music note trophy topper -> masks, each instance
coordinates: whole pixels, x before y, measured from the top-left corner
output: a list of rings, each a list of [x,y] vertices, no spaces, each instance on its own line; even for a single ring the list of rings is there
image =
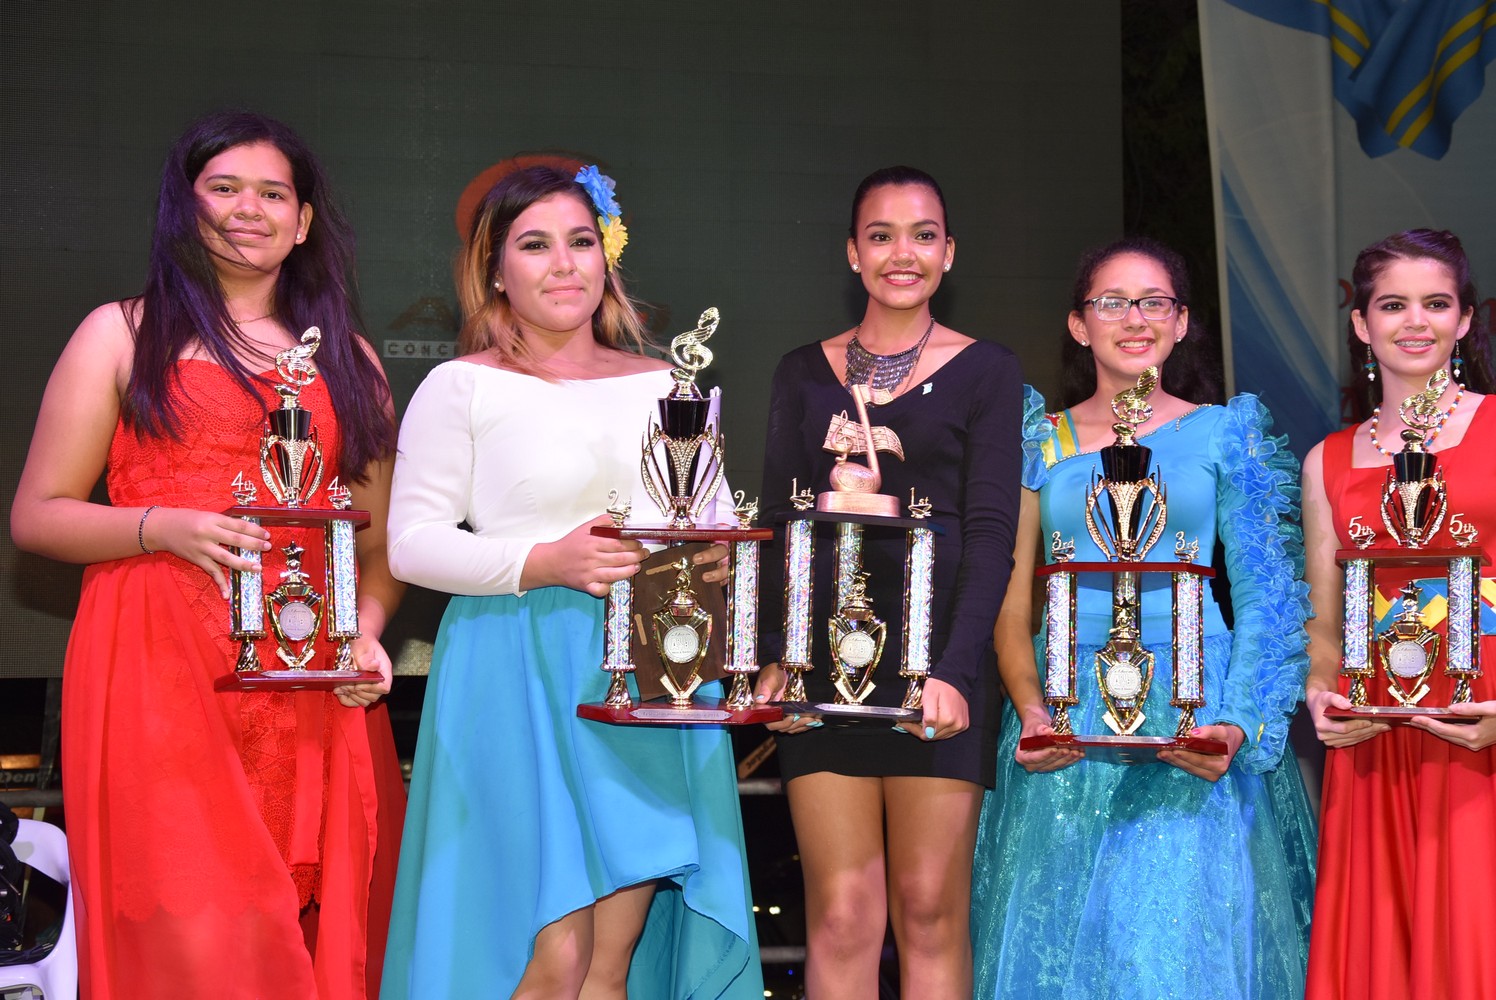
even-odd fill
[[[1225,742],[1191,736],[1195,710],[1203,706],[1203,580],[1214,572],[1195,563],[1199,545],[1177,531],[1173,562],[1145,561],[1167,525],[1167,489],[1157,468],[1150,475],[1151,449],[1137,442],[1137,428],[1153,415],[1148,397],[1158,385],[1158,369],[1150,367],[1128,388],[1113,398],[1115,443],[1100,449],[1102,475],[1093,473],[1084,516],[1088,534],[1107,561],[1075,562],[1073,541],[1065,542],[1056,531],[1051,540],[1051,562],[1035,572],[1044,581],[1046,608],[1045,698],[1051,709],[1054,734],[1024,737],[1019,743],[1025,751],[1056,746],[1081,750],[1090,758],[1122,764],[1151,763],[1160,749],[1186,749],[1201,753],[1225,754]],[[1112,622],[1106,643],[1094,656],[1094,672],[1105,711],[1102,719],[1114,735],[1075,734],[1069,708],[1078,704],[1076,634],[1077,575],[1085,572],[1111,575]],[[1181,710],[1173,737],[1138,735],[1146,719],[1143,707],[1154,679],[1155,653],[1142,642],[1141,577],[1150,573],[1171,573],[1173,618],[1172,650],[1173,682],[1171,705]]]
[[[786,567],[782,666],[789,675],[782,704],[785,710],[842,725],[916,719],[922,715],[923,684],[929,673],[934,542],[930,503],[911,492],[907,516],[900,516],[901,499],[883,492],[878,452],[888,452],[904,460],[903,445],[892,428],[872,425],[867,406],[884,404],[894,398],[890,393],[858,383],[849,387],[857,417],[855,423],[845,411],[832,417],[822,448],[837,456],[828,478],[830,489],[811,499],[809,492],[800,493],[796,479],[785,533]],[[865,528],[877,531],[900,530],[906,534],[902,651],[898,675],[909,682],[899,705],[869,704],[887,638],[887,624],[874,607],[862,556]],[[835,524],[836,596],[827,627],[833,699],[828,702],[809,700],[804,675],[812,669],[812,614],[815,523]],[[866,454],[867,466],[850,460],[852,454]]]
[[[318,377],[311,360],[321,342],[320,329],[309,327],[298,345],[277,353],[274,364],[282,382],[274,386],[282,404],[269,412],[260,450],[261,479],[279,506],[257,506],[258,487],[239,471],[230,486],[236,504],[224,512],[272,530],[273,546],[285,555],[286,568],[267,592],[260,549],[240,548],[235,553],[253,563],[253,568],[231,572],[230,635],[240,646],[233,672],[215,683],[217,690],[271,690],[330,689],[351,683],[381,681],[380,673],[355,668],[350,643],[359,636],[355,531],[369,524],[369,512],[351,509],[350,491],[334,478],[326,491],[327,507],[311,507],[323,479],[324,461],[311,413],[299,404],[300,393]],[[304,569],[307,537],[302,533],[276,538],[286,528],[320,529],[324,566],[319,580]],[[330,668],[315,669],[319,630],[332,647]],[[255,644],[273,634],[278,665],[265,665]]]
[[[665,553],[650,558],[675,576],[659,603],[635,615],[636,577],[613,582],[606,597],[603,670],[611,675],[604,701],[577,706],[580,718],[616,724],[743,724],[774,721],[782,715],[778,707],[755,704],[750,679],[757,671],[757,595],[760,542],[773,537],[770,529],[752,527],[758,506],[736,493],[735,524],[702,522],[703,513],[715,503],[723,481],[724,438],[713,416],[720,393],[704,398],[695,381],[714,356],[705,344],[719,325],[719,311],[711,307],[702,313],[695,328],[677,336],[671,342],[673,388],[658,403],[658,419],[652,418],[644,436],[640,466],[643,489],[665,520],[662,524],[632,521],[632,499],[609,494],[611,524],[590,529],[594,535],[667,545]],[[688,555],[673,553],[679,545],[716,542],[729,544],[730,585],[722,623],[706,610],[698,580]],[[636,672],[635,649],[651,649],[659,664],[666,700],[639,702],[629,687],[628,676]],[[725,638],[721,671],[733,679],[727,696],[721,699],[697,699],[715,634]]]
[[[1420,704],[1433,690],[1430,680],[1442,655],[1451,705],[1471,701],[1470,681],[1480,676],[1481,567],[1490,561],[1475,545],[1478,532],[1454,513],[1444,525],[1450,499],[1436,456],[1427,450],[1427,443],[1448,415],[1438,405],[1450,379],[1446,369],[1432,373],[1424,388],[1403,400],[1399,410],[1406,427],[1401,434],[1404,444],[1388,472],[1380,507],[1381,520],[1396,546],[1376,546],[1377,532],[1354,516],[1346,527],[1354,547],[1336,552],[1344,573],[1342,677],[1347,678],[1351,709],[1327,709],[1326,716],[1333,719],[1371,718],[1391,724],[1404,724],[1418,717],[1472,724],[1474,717],[1451,714],[1447,708]],[[1447,612],[1444,640],[1425,621],[1421,608],[1428,581],[1407,581],[1395,597],[1385,601],[1384,628],[1378,625],[1376,573],[1379,568],[1405,569],[1426,566],[1443,568],[1446,580]],[[1386,679],[1391,703],[1373,704],[1366,682],[1376,676],[1378,663]],[[1432,547],[1442,528],[1454,545]]]

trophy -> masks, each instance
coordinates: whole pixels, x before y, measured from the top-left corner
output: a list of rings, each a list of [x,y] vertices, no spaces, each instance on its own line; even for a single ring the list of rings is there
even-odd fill
[[[885,391],[858,384],[849,387],[857,417],[855,424],[846,412],[832,417],[823,448],[837,456],[828,478],[831,489],[815,496],[792,485],[792,511],[785,528],[786,571],[782,665],[788,676],[782,707],[789,711],[841,725],[918,719],[922,713],[923,684],[929,673],[934,540],[929,500],[917,500],[912,489],[906,517],[902,515],[900,498],[880,493],[882,479],[877,457],[880,450],[904,458],[901,442],[891,428],[872,426],[867,405],[882,405],[893,397]],[[867,704],[885,648],[887,629],[868,592],[869,575],[862,563],[864,530],[900,530],[906,534],[902,651],[899,676],[909,682],[899,706]],[[815,523],[835,524],[836,593],[833,613],[827,622],[831,680],[835,693],[831,702],[810,701],[804,684],[805,674],[812,670],[812,612]],[[867,466],[849,460],[856,453],[867,454]]]
[[[1421,717],[1462,724],[1475,723],[1475,717],[1452,714],[1447,707],[1421,705],[1432,689],[1429,682],[1442,656],[1444,674],[1451,681],[1450,705],[1471,701],[1470,682],[1480,675],[1481,568],[1490,561],[1475,545],[1478,532],[1457,513],[1446,518],[1449,504],[1446,486],[1436,456],[1426,450],[1426,442],[1445,417],[1438,404],[1450,378],[1443,368],[1429,378],[1425,388],[1403,400],[1399,410],[1405,424],[1403,449],[1392,457],[1380,506],[1382,523],[1396,545],[1376,546],[1377,532],[1354,516],[1346,527],[1354,548],[1337,551],[1336,558],[1344,570],[1343,649],[1340,674],[1348,680],[1351,709],[1327,709],[1326,717],[1337,720],[1365,718],[1396,725]],[[1439,586],[1437,578],[1406,582],[1392,600],[1379,596],[1375,581],[1378,568],[1406,569],[1425,566],[1442,569],[1447,605],[1444,641],[1424,620],[1423,593]],[[1390,703],[1373,704],[1366,682],[1374,679],[1380,663]],[[1449,537],[1451,546],[1432,547],[1442,528]]]
[[[274,366],[282,381],[275,388],[282,404],[268,414],[260,450],[261,479],[278,506],[257,506],[258,488],[239,471],[230,485],[235,504],[224,513],[273,529],[320,528],[325,565],[319,581],[303,569],[305,535],[292,536],[275,543],[287,560],[279,581],[267,593],[259,548],[239,548],[236,553],[254,564],[252,569],[231,572],[230,637],[240,644],[234,671],[214,684],[218,690],[265,690],[330,689],[353,683],[381,681],[380,673],[355,669],[350,643],[358,637],[356,530],[369,524],[370,513],[351,509],[351,493],[334,479],[326,490],[327,507],[311,507],[323,479],[323,455],[309,411],[299,405],[299,394],[317,378],[310,361],[321,341],[318,327],[306,329],[299,345],[277,353]],[[265,666],[255,643],[273,635],[278,665]],[[314,669],[320,632],[331,646],[331,667]]]
[[[1167,521],[1166,488],[1157,469],[1150,473],[1151,449],[1136,442],[1136,429],[1153,414],[1147,399],[1158,383],[1158,369],[1149,367],[1131,387],[1113,397],[1115,443],[1101,449],[1102,475],[1092,475],[1084,515],[1087,532],[1107,561],[1075,562],[1074,544],[1055,532],[1051,540],[1051,562],[1035,571],[1045,584],[1046,627],[1045,700],[1051,709],[1053,734],[1024,737],[1019,744],[1025,751],[1055,746],[1083,750],[1088,758],[1123,764],[1153,762],[1158,751],[1180,749],[1209,754],[1225,754],[1225,741],[1190,736],[1197,709],[1203,706],[1203,579],[1213,576],[1213,570],[1195,563],[1199,544],[1177,531],[1173,562],[1144,561],[1165,533]],[[1102,719],[1113,735],[1075,734],[1069,711],[1078,703],[1076,633],[1077,574],[1104,573],[1111,575],[1112,622],[1106,643],[1094,656],[1093,669],[1105,711]],[[1158,572],[1172,576],[1173,633],[1172,638],[1173,682],[1170,705],[1181,710],[1173,737],[1138,735],[1147,718],[1143,708],[1154,680],[1155,653],[1143,643],[1141,629],[1141,578]]]
[[[759,508],[737,492],[734,524],[702,523],[703,512],[714,502],[724,477],[724,439],[714,418],[719,393],[704,398],[695,379],[714,357],[705,344],[719,325],[719,312],[711,307],[701,314],[696,327],[671,341],[673,387],[658,403],[658,412],[643,436],[640,470],[645,492],[665,520],[661,523],[632,522],[632,500],[610,493],[608,512],[613,523],[590,529],[594,535],[666,544],[665,551],[644,564],[639,575],[612,583],[605,600],[603,668],[611,677],[603,702],[577,706],[578,717],[615,724],[744,724],[774,721],[782,715],[778,707],[755,704],[750,679],[757,671],[758,543],[772,537],[772,530],[752,526]],[[726,541],[730,547],[730,588],[720,622],[709,609],[711,595],[701,589],[683,545]],[[636,673],[635,649],[647,649],[658,664],[665,700],[639,702],[628,686],[627,676]],[[721,671],[733,679],[725,699],[705,700],[694,697],[711,662],[715,636],[723,649]],[[634,611],[650,563],[674,578],[657,603]]]

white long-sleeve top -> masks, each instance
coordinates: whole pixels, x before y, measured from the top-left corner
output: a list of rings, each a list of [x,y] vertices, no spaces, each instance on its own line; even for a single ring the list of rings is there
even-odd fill
[[[456,359],[434,368],[411,399],[400,428],[389,515],[390,570],[400,580],[456,595],[519,594],[522,569],[534,544],[555,540],[606,511],[610,490],[634,501],[634,521],[662,521],[643,488],[640,467],[642,441],[659,400],[673,385],[667,369],[605,379],[556,382]],[[725,485],[718,495],[718,509],[727,495]]]

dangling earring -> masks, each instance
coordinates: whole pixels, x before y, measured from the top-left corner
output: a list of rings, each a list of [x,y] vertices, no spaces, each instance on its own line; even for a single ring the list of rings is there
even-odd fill
[[[1452,359],[1453,365],[1453,376],[1455,380],[1463,385],[1462,378],[1462,361],[1460,353],[1460,341],[1456,340],[1454,347]]]
[[[1377,370],[1378,366],[1369,343],[1366,346],[1366,360],[1363,365],[1363,370],[1365,371],[1368,382],[1375,382],[1377,375]]]

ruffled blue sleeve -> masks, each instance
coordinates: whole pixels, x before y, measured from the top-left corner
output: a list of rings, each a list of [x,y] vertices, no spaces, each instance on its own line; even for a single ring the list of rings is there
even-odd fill
[[[1249,772],[1264,772],[1278,765],[1285,747],[1290,719],[1303,692],[1308,665],[1305,623],[1310,613],[1307,585],[1303,581],[1303,543],[1300,522],[1298,465],[1287,447],[1287,437],[1271,435],[1271,416],[1254,395],[1242,394],[1228,402],[1225,417],[1213,443],[1213,457],[1220,471],[1217,492],[1218,524],[1225,551],[1235,617],[1233,642],[1222,703],[1211,715],[1213,721],[1235,723],[1247,736],[1233,763]]]
[[[1053,429],[1045,414],[1045,401],[1041,394],[1030,385],[1024,383],[1022,441],[1022,484],[1025,489],[1037,492],[1049,479],[1048,469],[1042,451],[1042,445],[1050,437]]]

